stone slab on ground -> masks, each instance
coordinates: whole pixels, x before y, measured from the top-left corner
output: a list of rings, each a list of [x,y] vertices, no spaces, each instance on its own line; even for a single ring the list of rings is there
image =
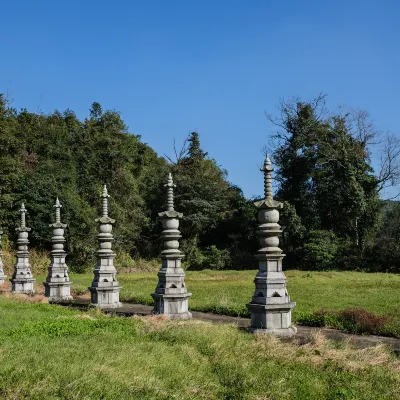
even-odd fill
[[[375,346],[380,344],[384,344],[391,348],[396,354],[400,355],[400,339],[392,338],[383,336],[369,335],[356,335],[343,332],[335,329],[325,328],[319,328],[300,325],[296,325],[297,329],[295,340],[301,344],[305,342],[313,334],[318,332],[322,334],[328,339],[338,341],[347,341],[359,349]],[[239,329],[246,330],[250,325],[250,318],[239,317],[235,317],[224,315],[195,311],[191,311],[193,318],[218,323],[224,323],[235,324]],[[146,305],[127,303],[122,303],[121,307],[117,309],[103,309],[104,312],[112,313],[117,315],[130,316],[137,315],[142,316],[151,315],[154,307]],[[66,305],[71,305],[86,308],[89,304],[89,300],[84,297],[76,297],[73,301],[59,304]]]

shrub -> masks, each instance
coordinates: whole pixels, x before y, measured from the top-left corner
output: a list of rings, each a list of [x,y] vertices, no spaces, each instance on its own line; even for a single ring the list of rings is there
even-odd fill
[[[182,240],[181,248],[185,255],[184,262],[184,266],[186,269],[197,270],[202,268],[205,258],[204,254],[201,251],[198,246],[198,238],[196,237],[189,240]]]
[[[314,230],[309,232],[305,243],[302,250],[303,254],[304,265],[307,269],[320,270],[325,270],[330,268],[338,250],[338,240],[333,232],[322,230]]]
[[[125,270],[129,270],[131,268],[133,268],[135,263],[131,256],[126,252],[121,251],[117,253],[114,264],[115,264],[117,271]]]
[[[316,310],[311,313],[303,313],[298,317],[296,322],[309,326],[322,327],[332,327],[356,334],[373,334],[400,337],[400,331],[396,327],[392,325],[392,318],[389,316],[377,315],[376,313],[368,311],[362,308],[349,308],[344,310],[328,310],[322,309]]]
[[[230,267],[231,261],[229,250],[225,249],[220,250],[214,245],[207,247],[205,254],[205,258],[204,263],[206,268],[211,269],[217,269],[215,270],[226,269]]]

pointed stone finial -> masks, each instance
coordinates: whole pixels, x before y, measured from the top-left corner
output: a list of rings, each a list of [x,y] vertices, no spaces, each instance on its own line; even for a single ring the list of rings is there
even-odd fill
[[[109,197],[106,185],[104,185],[102,194],[99,196],[103,198],[102,203],[103,217],[108,217],[108,199]]]
[[[24,205],[24,203],[22,203],[21,208],[19,211],[20,211],[21,215],[21,227],[24,228],[26,227],[26,220],[25,215],[27,211]]]
[[[163,185],[168,188],[167,197],[167,211],[174,211],[174,199],[173,188],[177,186],[173,183],[172,174],[170,173],[169,172],[167,184]]]
[[[60,224],[61,222],[60,208],[62,207],[62,206],[59,201],[58,197],[57,196],[55,205],[53,206],[56,210],[55,209],[56,219],[56,223]]]
[[[271,174],[274,170],[271,161],[267,153],[265,160],[263,167],[263,168],[259,169],[264,173],[264,193],[265,199],[271,199],[273,198],[272,193],[272,176]]]

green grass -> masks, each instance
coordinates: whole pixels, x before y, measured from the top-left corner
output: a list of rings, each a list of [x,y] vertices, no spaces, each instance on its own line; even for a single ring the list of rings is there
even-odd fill
[[[106,316],[97,310],[84,312],[55,305],[27,303],[35,300],[29,297],[0,295],[0,399],[7,399],[196,399],[392,399],[400,397],[400,362],[384,346],[357,351],[346,344],[336,345],[317,336],[301,346],[268,336],[252,335],[239,331],[232,325],[222,325],[193,320],[189,321],[168,321],[158,318],[122,318]]]
[[[293,312],[293,321],[300,321],[304,324],[314,324],[313,311],[321,309],[330,310],[343,310],[356,307],[378,314],[390,317],[393,322],[389,325],[376,332],[370,332],[400,337],[400,314],[399,310],[400,294],[400,275],[383,273],[339,272],[312,272],[291,270],[286,272],[288,280],[288,290],[291,297],[297,304]],[[249,316],[246,305],[251,299],[254,288],[253,280],[257,271],[206,271],[186,272],[186,283],[189,291],[193,294],[189,301],[189,306],[191,310],[205,311],[236,316]],[[122,301],[146,304],[154,304],[150,294],[154,291],[157,281],[157,273],[118,274],[118,279],[123,288],[120,294]],[[91,274],[71,274],[72,285],[84,291],[90,283],[92,278]],[[334,318],[328,318],[327,323],[338,328],[345,328],[341,323]]]

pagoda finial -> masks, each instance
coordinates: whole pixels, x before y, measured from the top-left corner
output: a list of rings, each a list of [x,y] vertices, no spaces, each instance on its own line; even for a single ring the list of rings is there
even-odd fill
[[[172,174],[170,173],[169,172],[167,184],[163,185],[168,188],[167,197],[167,211],[174,211],[174,199],[173,188],[177,186],[173,183]]]
[[[108,197],[109,197],[106,185],[104,185],[102,194],[99,196],[103,198],[102,203],[103,217],[108,217]]]
[[[24,205],[24,203],[21,204],[21,209],[19,210],[21,213],[21,227],[24,228],[26,227],[26,222],[25,215],[27,211]]]
[[[263,168],[259,169],[264,173],[264,193],[265,199],[270,198],[268,199],[273,199],[272,192],[272,176],[271,174],[274,170],[271,161],[267,153],[265,160],[263,167]]]
[[[61,222],[60,208],[62,207],[62,206],[59,201],[58,197],[57,196],[55,205],[53,206],[56,210],[55,209],[56,219],[56,223],[60,224]]]

